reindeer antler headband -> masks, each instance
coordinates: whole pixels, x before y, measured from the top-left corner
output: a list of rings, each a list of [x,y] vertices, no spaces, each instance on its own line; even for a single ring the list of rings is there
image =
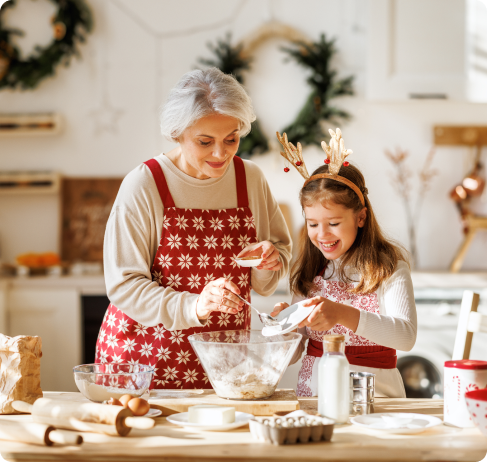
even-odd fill
[[[346,167],[350,164],[345,159],[353,151],[345,149],[344,142],[340,129],[338,127],[335,132],[330,129],[329,132],[331,136],[330,142],[328,147],[325,141],[322,141],[321,146],[327,156],[324,162],[329,165],[329,173],[324,173],[310,176],[303,160],[301,143],[298,142],[296,147],[288,140],[286,132],[281,136],[279,132],[276,132],[277,138],[283,147],[284,151],[279,153],[292,164],[305,179],[304,186],[317,179],[328,178],[343,183],[352,189],[358,196],[363,206],[365,206],[365,202],[363,194],[359,187],[346,178],[338,175],[342,165]],[[285,167],[285,172],[289,171],[289,167]]]

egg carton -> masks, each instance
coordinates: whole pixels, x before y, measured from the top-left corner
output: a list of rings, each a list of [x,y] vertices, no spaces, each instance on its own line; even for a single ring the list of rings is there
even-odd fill
[[[250,430],[253,437],[258,440],[276,445],[304,443],[326,441],[330,441],[332,436],[335,421],[326,417],[310,416],[290,417],[259,417],[249,422]]]

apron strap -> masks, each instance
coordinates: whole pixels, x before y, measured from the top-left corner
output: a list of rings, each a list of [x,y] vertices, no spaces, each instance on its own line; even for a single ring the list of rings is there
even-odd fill
[[[245,168],[243,160],[235,155],[234,158],[234,163],[236,178],[238,208],[248,207],[249,205],[246,177]]]
[[[174,201],[171,195],[163,172],[159,162],[153,158],[143,163],[150,169],[153,176],[161,198],[164,208],[175,207]]]

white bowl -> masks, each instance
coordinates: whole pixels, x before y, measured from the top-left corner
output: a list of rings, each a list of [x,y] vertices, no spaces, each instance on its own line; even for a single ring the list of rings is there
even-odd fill
[[[263,259],[259,258],[245,259],[249,257],[245,257],[243,258],[239,258],[241,259],[236,258],[235,261],[239,266],[244,267],[255,267],[259,266],[262,263]]]
[[[288,333],[297,328],[301,322],[305,320],[311,313],[316,306],[304,307],[303,304],[308,300],[304,300],[290,306],[282,311],[275,317],[280,325],[275,327],[271,326],[265,326],[262,330],[262,335],[266,337],[271,337],[275,335],[280,335]]]

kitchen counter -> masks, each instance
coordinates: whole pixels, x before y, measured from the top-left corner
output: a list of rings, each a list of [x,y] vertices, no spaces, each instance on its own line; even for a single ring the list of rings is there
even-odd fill
[[[465,429],[443,426],[436,427],[416,435],[387,435],[368,433],[363,429],[350,425],[336,427],[331,442],[278,446],[274,446],[254,440],[249,432],[248,426],[230,432],[195,432],[169,424],[164,416],[156,419],[157,426],[149,431],[134,430],[125,438],[83,432],[84,444],[79,447],[47,447],[8,442],[0,442],[0,454],[6,461],[111,461],[115,462],[142,461],[188,462],[203,461],[239,461],[250,460],[262,462],[287,461],[393,461],[480,461],[487,453],[487,438],[482,436],[477,428]],[[376,402],[376,412],[414,412],[435,415],[441,418],[443,411],[442,400],[418,399],[400,399],[378,398]],[[317,410],[317,398],[302,398],[299,402],[303,410]],[[45,393],[45,397],[58,397],[62,399],[80,399],[80,393],[53,393]],[[2,420],[19,420],[30,421],[31,417],[27,415],[15,416],[0,416]]]

